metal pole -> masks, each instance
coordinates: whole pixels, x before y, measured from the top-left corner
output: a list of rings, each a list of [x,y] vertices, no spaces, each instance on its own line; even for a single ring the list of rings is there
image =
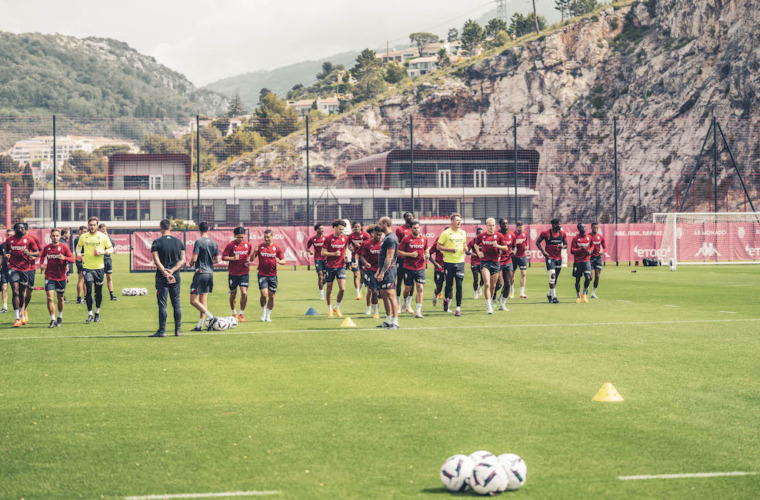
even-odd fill
[[[410,169],[411,203],[411,212],[414,213],[415,212],[414,201],[414,146],[413,123],[413,116],[410,116],[409,126],[410,138]]]
[[[717,133],[716,119],[713,115],[713,138],[714,142],[713,147],[713,154],[714,170],[713,174],[714,202],[714,212],[718,213],[718,174],[717,170],[718,168]],[[716,223],[717,221],[717,215],[716,217]]]
[[[613,119],[613,161],[614,183],[614,200],[615,220],[615,224],[618,224],[618,176],[617,153],[617,121],[616,116]]]
[[[699,168],[701,159],[712,128],[713,128],[713,123],[711,122],[705,137],[696,162],[694,171],[693,171],[683,195],[683,200],[681,205],[677,211],[679,212],[683,211],[683,205],[686,203],[689,192],[697,172]],[[695,202],[693,196],[693,211],[695,211]]]
[[[749,202],[752,212],[755,212],[755,209],[745,184],[743,178],[735,161],[732,153],[725,136],[720,125],[716,123],[717,127],[720,132],[722,138],[736,172],[741,184],[745,194],[746,198]]]
[[[513,163],[514,185],[514,219],[515,221],[519,219],[518,204],[518,195],[517,160],[517,121],[516,116],[513,116]]]
[[[56,190],[57,164],[56,124],[56,117],[54,114],[52,118],[53,130],[53,208],[52,212],[53,224],[53,228],[57,227],[57,194]]]
[[[196,226],[201,222],[201,205],[200,182],[200,174],[201,170],[200,157],[200,132],[199,115],[196,115],[196,157],[197,179],[197,213]]]
[[[311,223],[310,191],[310,162],[309,153],[310,149],[309,138],[309,117],[307,114],[306,119],[306,206],[306,222],[307,230]]]

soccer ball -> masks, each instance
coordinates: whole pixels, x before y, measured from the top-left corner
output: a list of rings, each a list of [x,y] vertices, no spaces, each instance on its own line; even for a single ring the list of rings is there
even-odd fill
[[[238,325],[238,321],[236,317],[235,316],[231,316],[227,318],[224,319],[227,319],[229,323],[229,328],[236,328]]]
[[[671,272],[675,272],[676,270],[676,266],[671,266],[670,269]]]
[[[472,475],[469,481],[470,486],[477,494],[492,496],[500,493],[506,490],[509,480],[507,473],[502,465],[497,461],[494,463],[476,463],[473,469]]]
[[[498,456],[498,460],[505,470],[508,477],[508,484],[506,490],[511,491],[517,490],[523,486],[527,479],[527,466],[524,460],[518,455],[511,453],[506,453]]]
[[[475,464],[482,463],[487,463],[492,464],[497,462],[497,457],[489,451],[483,450],[479,450],[481,451],[476,451],[470,454],[468,458],[472,459]]]
[[[213,325],[213,329],[216,331],[222,331],[227,330],[231,327],[230,326],[228,318],[220,317],[221,318],[216,318],[216,320]]]
[[[469,489],[469,480],[473,471],[474,462],[466,455],[457,454],[448,458],[444,463],[440,471],[440,477],[443,484],[446,489],[453,492],[463,492]]]

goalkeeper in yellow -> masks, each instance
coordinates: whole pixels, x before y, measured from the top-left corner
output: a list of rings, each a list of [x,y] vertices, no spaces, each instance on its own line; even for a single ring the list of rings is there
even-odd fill
[[[102,302],[102,291],[104,280],[104,256],[113,253],[113,247],[108,236],[98,231],[99,218],[91,216],[88,220],[88,232],[79,237],[76,248],[76,259],[82,263],[86,294],[85,299],[88,311],[87,323],[100,321],[100,306]],[[93,284],[95,288],[95,310],[93,316]]]

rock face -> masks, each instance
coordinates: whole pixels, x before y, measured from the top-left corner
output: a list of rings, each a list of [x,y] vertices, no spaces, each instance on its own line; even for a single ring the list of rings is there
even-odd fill
[[[542,194],[534,202],[534,221],[548,220],[555,213],[567,220],[614,220],[614,150],[613,117],[617,117],[618,206],[621,221],[631,220],[634,206],[648,217],[651,212],[676,210],[677,193],[683,193],[713,116],[717,117],[747,182],[760,168],[760,147],[754,146],[760,133],[760,51],[752,48],[760,45],[760,10],[752,0],[653,0],[616,9],[611,8],[524,45],[511,48],[476,63],[455,74],[413,88],[375,106],[365,107],[312,133],[310,166],[331,171],[339,183],[348,160],[408,145],[409,116],[414,117],[415,148],[487,149],[512,147],[513,121],[516,115],[518,148],[538,149],[541,159],[537,190]],[[718,143],[720,210],[742,210],[743,196],[736,195],[739,184],[728,155]],[[291,181],[301,183],[305,143],[303,135],[287,139],[296,163],[265,151],[249,162],[258,165],[261,156],[269,154],[266,169],[292,171]],[[713,210],[707,198],[710,163],[703,164],[690,209]],[[246,182],[257,182],[249,174]]]

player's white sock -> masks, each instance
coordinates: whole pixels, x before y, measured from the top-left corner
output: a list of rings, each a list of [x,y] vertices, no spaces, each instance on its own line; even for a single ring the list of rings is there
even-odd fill
[[[234,309],[231,309],[231,315],[236,316],[237,314],[236,309],[232,308]]]
[[[51,320],[55,321],[56,317],[55,314],[51,314]]]
[[[266,309],[266,319],[269,320],[271,316],[273,309]]]
[[[551,290],[550,288],[550,294],[552,298],[556,298],[556,289],[552,288]]]
[[[501,306],[505,306],[507,298],[506,300],[506,298],[502,296],[501,298],[500,296],[499,302]]]
[[[356,292],[357,297],[361,297],[361,292],[359,287],[358,289],[357,287]]]
[[[58,318],[61,319],[62,319],[63,313],[62,315],[62,311],[59,311],[58,314]]]
[[[525,295],[525,287],[521,287],[521,295]]]
[[[588,295],[588,288],[584,288],[583,290],[583,294],[586,295]]]
[[[335,310],[336,308],[336,310],[340,310],[340,304],[341,304],[340,302],[336,302]]]
[[[366,309],[365,315],[366,313],[366,315],[370,315],[372,313],[371,308],[371,306],[367,306]]]
[[[88,313],[89,316],[93,316],[93,312],[91,309]]]
[[[397,317],[393,317],[392,320],[392,324],[399,326],[399,318]]]
[[[373,313],[375,314],[379,314],[378,305],[379,304],[374,304],[372,305]]]
[[[386,320],[384,321],[388,324],[391,324],[393,320],[392,316],[388,315],[386,315]]]
[[[241,308],[240,313],[241,316],[244,316],[244,309]]]
[[[100,308],[98,307],[96,307],[95,312],[97,314],[101,313],[100,312]]]
[[[324,290],[320,289],[320,300],[325,300]]]
[[[196,328],[200,329],[203,328],[205,321],[205,319],[204,318],[200,318],[198,323],[196,327]]]
[[[457,306],[456,309],[457,312],[460,312],[460,306]]]
[[[422,303],[418,302],[416,304],[416,313],[419,315],[421,315]]]
[[[3,304],[3,308],[6,309],[7,309],[7,302],[4,302]]]
[[[20,309],[14,309],[15,319],[18,320],[20,319]]]

